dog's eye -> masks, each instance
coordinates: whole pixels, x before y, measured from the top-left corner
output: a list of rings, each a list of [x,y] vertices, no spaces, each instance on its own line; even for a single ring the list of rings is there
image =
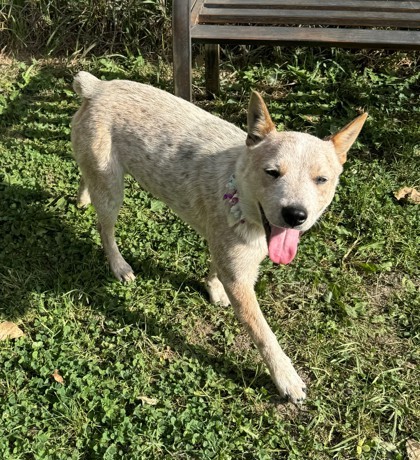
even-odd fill
[[[265,170],[266,174],[267,174],[275,178],[281,177],[280,176],[280,172],[278,170],[272,169],[267,169]]]
[[[318,185],[324,184],[329,180],[325,177],[323,176],[319,176],[315,178],[315,183]]]

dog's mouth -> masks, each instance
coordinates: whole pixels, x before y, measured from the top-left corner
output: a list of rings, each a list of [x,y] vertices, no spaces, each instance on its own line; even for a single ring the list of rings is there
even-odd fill
[[[288,264],[293,260],[297,252],[297,248],[300,237],[300,231],[292,228],[277,227],[271,224],[268,220],[260,203],[260,210],[263,226],[265,230],[268,248],[269,256],[274,263],[281,264]]]

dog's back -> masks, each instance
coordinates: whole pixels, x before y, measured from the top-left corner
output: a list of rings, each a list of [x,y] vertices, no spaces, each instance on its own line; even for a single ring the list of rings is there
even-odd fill
[[[130,81],[102,81],[87,72],[79,72],[74,81],[74,89],[83,99],[82,105],[72,120],[72,138],[74,154],[81,168],[103,170],[122,167],[124,173],[130,174],[147,190],[165,202],[185,220],[202,233],[201,225],[203,221],[199,209],[208,212],[203,206],[212,208],[210,215],[217,211],[216,201],[223,211],[222,195],[225,185],[234,170],[237,157],[244,149],[246,133],[230,123],[208,113],[190,103],[151,86]],[[204,194],[207,198],[205,203],[200,199]],[[212,204],[212,195],[216,200]]]

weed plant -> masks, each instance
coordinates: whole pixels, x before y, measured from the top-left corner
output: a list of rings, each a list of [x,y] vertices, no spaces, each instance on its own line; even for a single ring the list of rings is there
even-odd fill
[[[0,50],[4,47],[8,50],[27,54],[40,53],[51,55],[62,55],[85,56],[90,53],[98,54],[105,53],[123,53],[127,55],[137,55],[141,52],[152,54],[158,48],[161,55],[165,53],[170,44],[168,40],[170,33],[171,4],[170,0],[40,0],[33,1],[21,0],[2,0],[0,4],[0,25],[1,41]]]
[[[286,352],[292,357],[308,385],[308,402],[300,410],[280,399],[255,349],[235,319],[231,309],[210,305],[202,283],[209,263],[205,242],[161,203],[146,193],[133,180],[127,179],[126,198],[116,230],[120,248],[138,276],[133,284],[119,284],[110,274],[99,241],[93,208],[78,210],[75,205],[79,173],[71,154],[69,122],[80,102],[71,89],[72,76],[83,67],[101,78],[129,78],[171,90],[170,68],[136,58],[95,58],[70,62],[2,60],[0,72],[0,320],[16,321],[27,335],[17,340],[0,342],[0,457],[5,460],[48,459],[294,459],[407,459],[406,441],[419,440],[419,206],[395,200],[393,192],[405,186],[419,186],[419,74],[415,55],[392,53],[362,53],[297,49],[286,51],[242,48],[239,59],[227,48],[222,75],[222,95],[210,102],[202,98],[202,69],[194,75],[196,103],[213,113],[244,127],[250,89],[262,91],[278,129],[301,130],[323,137],[331,134],[366,109],[371,114],[356,146],[352,149],[334,202],[316,227],[303,236],[297,257],[290,266],[276,267],[266,260],[256,287],[263,311]],[[64,379],[64,385],[52,379],[55,368]]]

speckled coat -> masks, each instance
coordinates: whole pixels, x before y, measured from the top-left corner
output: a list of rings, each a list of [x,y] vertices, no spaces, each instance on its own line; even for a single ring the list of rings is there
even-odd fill
[[[276,131],[261,96],[254,92],[249,103],[247,133],[227,122],[175,96],[150,86],[129,81],[101,81],[87,72],[80,72],[74,79],[74,89],[84,99],[72,122],[72,140],[74,155],[81,169],[82,176],[79,192],[79,205],[92,203],[97,211],[101,239],[112,271],[119,280],[129,281],[134,279],[133,270],[123,258],[115,242],[114,225],[123,200],[124,174],[130,174],[147,190],[163,201],[208,241],[211,257],[211,265],[207,285],[211,301],[226,306],[231,303],[238,318],[247,330],[260,352],[281,395],[288,396],[295,404],[305,399],[305,385],[280,347],[259,307],[254,290],[259,265],[267,254],[273,229],[295,235],[307,231],[316,221],[332,200],[347,152],[357,137],[367,116],[363,114],[329,139],[322,140],[304,133]],[[226,197],[233,176],[235,187],[236,212],[232,214],[232,205]],[[288,244],[297,246],[298,240],[294,235]]]

